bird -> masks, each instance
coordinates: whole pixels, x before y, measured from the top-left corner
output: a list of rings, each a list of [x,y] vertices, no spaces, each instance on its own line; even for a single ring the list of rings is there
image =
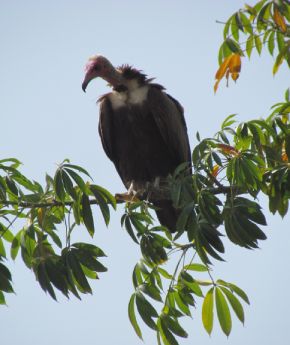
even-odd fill
[[[180,210],[175,209],[169,197],[165,198],[160,191],[162,186],[166,186],[168,176],[174,173],[175,169],[183,163],[188,164],[188,172],[191,172],[191,154],[187,129],[183,108],[178,101],[168,94],[163,86],[154,82],[154,78],[149,78],[143,72],[127,64],[115,68],[107,58],[101,55],[95,55],[89,59],[85,67],[85,76],[81,88],[85,92],[89,83],[94,79],[99,77],[106,81],[113,90],[98,99],[100,109],[98,129],[104,151],[108,157],[113,163],[123,183],[127,189],[127,195],[136,195],[140,198],[149,200],[155,206],[157,217],[161,225],[167,227],[171,233],[176,232],[176,225]],[[151,195],[155,193],[154,199]]]

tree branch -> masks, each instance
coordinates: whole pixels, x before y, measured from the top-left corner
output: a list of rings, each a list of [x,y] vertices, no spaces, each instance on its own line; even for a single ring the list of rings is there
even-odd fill
[[[44,202],[40,202],[20,201],[0,200],[0,207],[5,206],[16,206],[27,209],[28,208],[47,208],[65,206],[72,206],[75,201],[67,201],[63,202],[55,200]],[[206,189],[211,193],[215,195],[232,193],[239,194],[243,194],[247,192],[239,187],[235,186],[226,186],[220,185],[220,186]],[[120,194],[115,194],[117,204],[122,204],[126,202],[130,202],[130,200],[123,198],[125,199],[120,198]],[[98,201],[95,199],[89,199],[90,205],[99,205]],[[155,200],[159,200],[156,196]],[[170,197],[167,198],[170,199]],[[134,200],[131,201],[134,202]]]

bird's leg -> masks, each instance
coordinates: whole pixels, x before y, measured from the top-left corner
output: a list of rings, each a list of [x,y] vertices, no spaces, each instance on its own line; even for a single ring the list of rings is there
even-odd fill
[[[135,191],[134,188],[134,180],[132,180],[128,189],[128,194],[131,195],[136,195],[137,193],[136,189]]]
[[[155,189],[160,189],[160,178],[161,177],[157,176],[154,181],[153,186]]]
[[[135,202],[139,201],[138,196],[137,198],[138,192],[135,188],[135,182],[136,181],[132,180],[128,189],[126,193],[117,194],[115,195],[116,199],[121,200],[127,202]]]

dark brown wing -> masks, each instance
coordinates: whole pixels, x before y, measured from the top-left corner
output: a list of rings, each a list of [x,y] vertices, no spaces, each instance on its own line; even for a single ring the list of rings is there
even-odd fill
[[[191,156],[186,124],[184,117],[182,105],[172,97],[153,85],[151,85],[148,94],[148,102],[151,112],[158,127],[161,135],[168,147],[180,163],[187,162],[191,162]]]
[[[112,161],[115,163],[116,159],[114,151],[114,138],[113,113],[112,108],[109,100],[104,96],[103,96],[100,101],[100,109],[99,124],[98,128],[102,143],[104,151],[110,159]]]

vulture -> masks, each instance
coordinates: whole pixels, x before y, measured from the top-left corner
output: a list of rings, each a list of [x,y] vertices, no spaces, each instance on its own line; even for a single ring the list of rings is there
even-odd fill
[[[183,112],[183,108],[178,101],[165,92],[165,88],[158,84],[141,71],[127,65],[115,68],[106,57],[98,55],[89,59],[85,69],[85,75],[82,87],[84,93],[91,80],[100,77],[109,83],[113,91],[100,97],[98,101],[100,103],[99,132],[103,148],[109,159],[113,162],[118,173],[128,191],[126,195],[134,195],[140,198],[149,200],[156,208],[156,213],[161,225],[166,226],[171,232],[175,232],[179,211],[174,208],[169,197],[164,198],[160,192],[160,198],[156,197],[156,192],[166,185],[167,178],[180,164],[188,162],[188,174],[191,170],[191,156],[186,124]],[[155,192],[155,197],[151,198],[151,191]]]

